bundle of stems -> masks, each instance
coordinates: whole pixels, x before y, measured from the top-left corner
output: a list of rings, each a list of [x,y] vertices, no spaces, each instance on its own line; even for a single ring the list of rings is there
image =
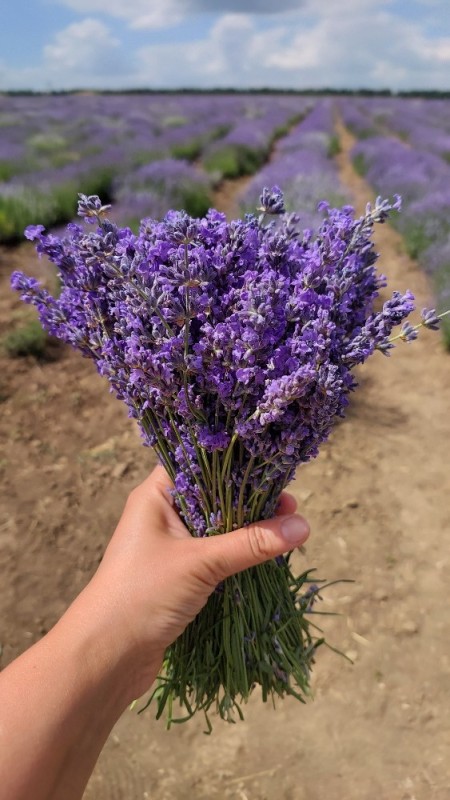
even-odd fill
[[[166,653],[163,674],[159,676],[156,687],[142,711],[153,702],[157,704],[157,719],[166,711],[168,728],[173,723],[188,721],[197,711],[204,711],[208,732],[212,730],[208,712],[212,707],[225,721],[234,722],[236,714],[243,720],[242,704],[246,702],[255,686],[260,686],[263,701],[291,695],[304,702],[309,693],[310,674],[316,650],[324,641],[317,625],[311,623],[314,602],[319,592],[319,586],[310,569],[295,578],[290,565],[291,553],[226,579],[215,591],[204,608]],[[289,473],[272,482],[270,478],[270,465],[249,456],[239,488],[237,505],[233,503],[230,474],[242,473],[244,454],[242,445],[235,436],[221,459],[215,450],[210,459],[203,449],[197,447],[199,471],[197,478],[205,497],[205,505],[217,516],[218,510],[224,523],[219,530],[208,529],[208,535],[229,532],[250,523],[272,516],[281,493],[289,479]],[[169,455],[166,441],[154,446],[169,475],[175,480],[174,455]],[[249,477],[255,473],[260,475],[261,489],[254,489]],[[179,504],[183,508],[183,498],[179,496]]]

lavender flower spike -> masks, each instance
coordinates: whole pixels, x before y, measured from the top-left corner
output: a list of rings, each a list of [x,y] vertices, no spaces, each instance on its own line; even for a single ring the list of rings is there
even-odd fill
[[[270,214],[277,215],[285,213],[283,193],[278,186],[273,186],[271,190],[264,188],[260,197],[261,206],[257,210],[266,214]]]
[[[102,205],[100,199],[96,196],[87,196],[80,193],[78,203],[78,215],[84,218],[86,222],[93,224],[112,207],[109,205]]]
[[[440,318],[436,313],[435,309],[428,309],[424,308],[421,312],[422,325],[432,330],[438,330],[440,325]]]
[[[298,215],[285,215],[282,191],[276,186],[261,193],[261,218],[252,215],[231,222],[212,208],[203,219],[193,219],[183,212],[169,212],[162,222],[144,219],[138,235],[109,221],[99,197],[80,195],[79,212],[86,222],[98,224],[94,230],[70,224],[66,239],[47,234],[41,225],[31,226],[26,234],[57,267],[61,292],[54,298],[34,280],[15,272],[11,282],[25,301],[36,305],[43,327],[90,358],[138,423],[145,444],[153,447],[172,479],[175,508],[193,536],[221,534],[274,514],[281,491],[293,477],[298,465],[315,457],[338,417],[342,417],[356,383],[352,370],[378,349],[388,356],[396,339],[414,340],[418,330],[407,321],[414,306],[412,293],[395,291],[378,312],[374,307],[385,278],[377,273],[372,234],[375,222],[383,222],[398,203],[379,199],[358,219],[348,205],[338,209],[322,205],[325,217],[316,233],[298,230]],[[170,723],[176,698],[189,715],[215,707],[222,718],[229,719],[247,699],[253,686],[260,686],[263,698],[292,694],[302,699],[308,692],[310,671],[321,639],[317,638],[307,616],[314,598],[307,573],[294,577],[287,556],[226,580],[213,594],[205,608],[166,654],[165,671],[155,696],[159,716],[167,708]],[[438,321],[434,311],[423,311],[422,324],[435,330]],[[278,216],[269,226],[262,223],[266,213]],[[392,330],[404,323],[399,335],[392,337]]]

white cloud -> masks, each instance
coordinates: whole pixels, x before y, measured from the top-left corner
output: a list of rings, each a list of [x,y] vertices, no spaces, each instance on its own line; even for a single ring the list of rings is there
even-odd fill
[[[256,86],[297,88],[342,87],[357,88],[361,87],[402,89],[415,88],[447,88],[450,63],[450,36],[443,35],[432,37],[418,21],[409,21],[394,10],[391,0],[348,0],[334,4],[327,0],[302,0],[295,11],[289,10],[290,0],[280,0],[280,13],[270,17],[247,13],[226,13],[215,18],[207,34],[201,37],[150,45],[130,47],[132,33],[127,32],[127,51],[104,23],[90,16],[60,31],[44,49],[42,63],[33,70],[0,70],[0,81],[5,87],[70,88],[82,86],[100,88],[148,87],[155,88],[230,86],[241,88]],[[77,8],[106,9],[113,15],[123,14],[134,27],[155,27],[164,25],[164,14],[175,21],[183,0],[127,0],[76,0]],[[186,11],[206,4],[207,0],[185,0],[183,7]],[[234,7],[238,0],[222,0],[227,6]],[[246,0],[242,7],[248,7],[257,0]],[[196,31],[191,18],[189,30]],[[75,0],[63,0],[75,5]]]
[[[144,76],[152,76],[152,85],[232,86],[313,87],[389,87],[394,89],[435,87],[444,89],[448,87],[448,68],[450,64],[450,37],[430,40],[418,23],[406,21],[390,11],[389,0],[346,0],[346,4],[332,5],[326,0],[307,0],[301,11],[280,16],[277,24],[261,29],[255,16],[232,14],[222,16],[211,29],[207,38],[183,45],[165,44],[142,48],[138,53]]]
[[[138,29],[158,29],[172,26],[178,24],[185,16],[183,0],[59,0],[59,3],[77,12],[94,14],[98,13],[126,20],[131,28]]]
[[[87,18],[79,22],[70,25],[56,34],[53,41],[45,46],[43,51],[44,67],[49,73],[62,73],[74,77],[79,74],[79,80],[93,74],[98,77],[108,75],[112,68],[115,73],[118,67],[117,59],[120,52],[120,41],[112,35],[109,29],[101,22],[92,18]]]
[[[15,89],[30,88],[41,90],[51,90],[63,88],[106,88],[115,86],[120,79],[122,87],[127,85],[127,79],[133,81],[130,71],[131,67],[130,61],[123,52],[120,40],[113,36],[107,26],[100,21],[92,18],[87,18],[70,25],[57,33],[51,42],[44,46],[41,64],[35,67],[27,67],[15,70],[10,69],[4,64],[0,64],[0,87]]]
[[[276,4],[273,0],[184,0],[183,4],[190,12],[201,11],[207,11],[226,14],[236,12],[240,13],[267,14],[274,15],[289,10],[298,9],[306,0],[277,0]]]
[[[188,16],[201,12],[207,12],[217,14],[269,14],[273,16],[291,10],[299,8],[305,0],[255,0],[79,0],[56,0],[61,4],[75,11],[83,13],[100,13],[126,20],[131,28],[138,29],[156,29],[172,27]]]
[[[241,85],[252,65],[249,56],[249,42],[254,34],[254,27],[250,15],[227,14],[219,18],[211,30],[208,38],[182,44],[167,44],[141,48],[137,53],[140,67],[140,74],[151,80],[150,86],[198,86],[202,87],[228,85]]]

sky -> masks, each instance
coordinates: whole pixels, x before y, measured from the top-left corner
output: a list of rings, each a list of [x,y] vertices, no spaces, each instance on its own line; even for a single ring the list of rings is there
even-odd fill
[[[154,89],[234,87],[243,89],[261,87],[299,89],[312,88],[431,89],[450,90],[450,27],[449,0],[6,0],[0,14],[0,91],[11,89],[55,90],[76,88],[99,89],[149,88]]]

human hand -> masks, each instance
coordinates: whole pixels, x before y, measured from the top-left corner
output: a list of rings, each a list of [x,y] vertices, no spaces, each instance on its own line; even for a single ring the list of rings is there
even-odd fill
[[[294,514],[296,502],[290,495],[282,495],[277,518],[261,522],[231,533],[205,538],[192,538],[175,511],[169,491],[171,486],[164,469],[158,467],[130,496],[116,530],[94,577],[53,628],[0,674],[2,717],[0,721],[0,783],[5,797],[23,800],[32,796],[36,800],[79,800],[105,741],[113,726],[130,702],[148,690],[160,669],[165,650],[199,612],[216,586],[228,576],[274,557],[303,543],[309,533],[306,521]]]
[[[309,534],[308,522],[294,513],[297,505],[295,499],[287,493],[282,494],[276,518],[259,522],[234,532],[206,538],[195,538],[191,536],[176,512],[170,492],[172,485],[164,469],[158,466],[145,481],[130,494],[121,518],[97,572],[84,592],[95,615],[114,638],[114,647],[128,653],[133,668],[130,677],[130,697],[138,697],[149,688],[160,668],[166,648],[176,639],[206,603],[209,596],[221,581],[233,574],[266,561],[303,544]]]

